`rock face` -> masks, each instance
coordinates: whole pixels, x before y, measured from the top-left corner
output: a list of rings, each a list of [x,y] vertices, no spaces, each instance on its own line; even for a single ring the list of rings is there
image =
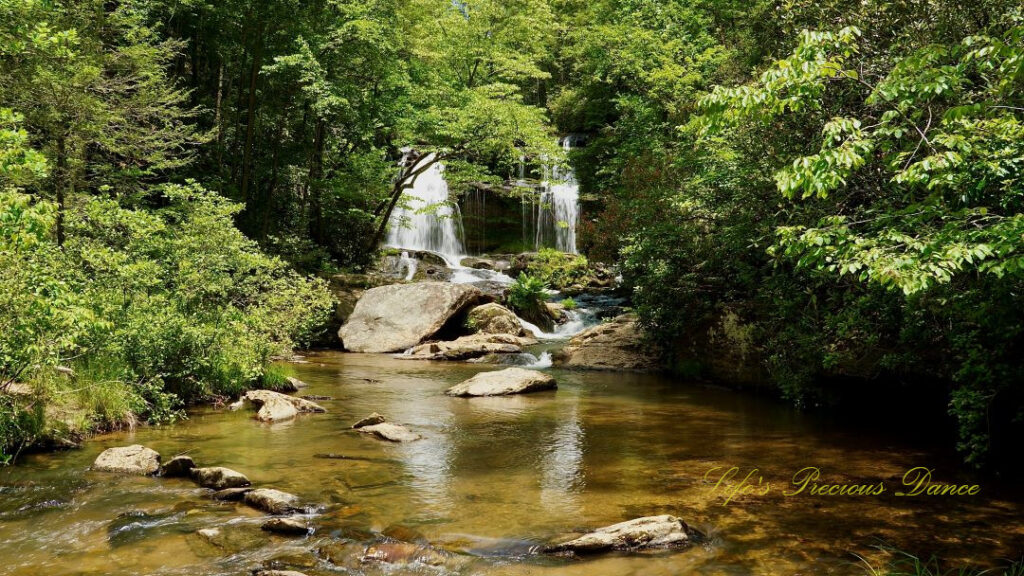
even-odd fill
[[[488,303],[471,310],[468,317],[468,324],[477,334],[506,334],[516,336],[525,336],[526,332],[516,315],[505,307],[495,303]]]
[[[261,525],[261,529],[265,531],[281,534],[292,535],[304,535],[309,533],[309,528],[304,521],[294,518],[274,518]]]
[[[449,342],[434,342],[420,345],[412,348],[409,354],[401,355],[402,359],[462,361],[491,354],[516,354],[522,352],[522,347],[535,344],[535,339],[504,334],[475,334],[470,336],[465,336]]]
[[[373,435],[379,438],[393,442],[409,442],[417,440],[421,438],[419,435],[412,432],[403,426],[389,423],[381,423],[377,424],[358,428],[359,432]]]
[[[382,353],[403,351],[435,335],[451,321],[465,313],[469,308],[487,301],[488,297],[474,287],[456,284],[426,282],[414,284],[397,284],[368,290],[359,301],[349,319],[339,331],[339,336],[345,349],[354,352]]]
[[[590,328],[572,338],[568,344],[554,355],[556,365],[568,368],[602,370],[621,370],[644,371],[657,369],[659,366],[657,353],[643,343],[635,316],[623,315],[613,320]]]
[[[160,468],[160,475],[164,477],[189,477],[192,469],[197,468],[192,458],[188,456],[181,455],[173,458]]]
[[[250,491],[244,495],[244,502],[248,505],[268,513],[277,515],[290,513],[300,510],[298,505],[299,499],[297,496],[274,489],[268,489],[264,488]]]
[[[533,370],[513,367],[502,370],[481,373],[459,384],[448,389],[445,394],[451,396],[495,396],[527,393],[555,389],[557,386],[554,378],[548,374]]]
[[[293,418],[300,412],[307,413],[321,413],[326,411],[323,407],[311,401],[267,390],[253,390],[246,393],[242,398],[258,406],[257,419],[264,422],[274,422],[286,420]]]
[[[369,426],[380,424],[385,422],[385,416],[375,412],[370,415],[361,419],[351,426],[353,429],[357,429]]]
[[[682,520],[670,515],[662,515],[639,518],[605,527],[564,543],[548,547],[544,551],[553,553],[566,552],[580,554],[589,554],[613,550],[637,550],[649,548],[684,546],[691,543],[692,531]]]
[[[191,478],[202,487],[218,490],[223,490],[229,488],[242,488],[250,485],[249,479],[244,475],[228,468],[220,467],[209,467],[205,468],[196,468],[191,471]]]
[[[130,445],[132,446],[110,448],[101,453],[94,462],[92,469],[98,471],[110,472],[133,475],[153,475],[159,471],[161,456],[155,451],[140,445]]]

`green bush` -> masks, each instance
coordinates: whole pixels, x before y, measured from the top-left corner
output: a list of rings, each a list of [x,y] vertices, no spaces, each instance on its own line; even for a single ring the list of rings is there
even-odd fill
[[[548,298],[547,285],[539,278],[521,273],[510,287],[506,299],[509,306],[515,311],[525,318],[535,317],[537,313],[541,310]]]
[[[561,302],[562,307],[566,310],[575,310],[578,306],[575,300],[571,297],[565,297]]]
[[[537,278],[550,287],[557,290],[561,290],[576,284],[585,284],[590,273],[590,266],[586,257],[581,255],[573,255],[549,248],[543,248],[527,264],[526,273]]]

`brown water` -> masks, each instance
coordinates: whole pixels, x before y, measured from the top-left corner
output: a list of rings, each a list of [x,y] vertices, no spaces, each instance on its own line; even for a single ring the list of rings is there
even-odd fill
[[[937,457],[892,440],[821,422],[760,398],[650,375],[555,372],[559,391],[510,398],[462,399],[444,397],[443,389],[485,368],[479,366],[413,362],[381,356],[324,354],[289,369],[312,386],[300,393],[333,396],[322,403],[330,412],[276,425],[257,424],[250,412],[203,410],[178,425],[103,436],[72,452],[29,456],[18,466],[0,470],[0,573],[26,575],[114,574],[243,574],[270,563],[310,574],[479,574],[483,575],[864,574],[852,553],[877,557],[875,546],[886,544],[959,562],[987,563],[1024,554],[1024,523],[1021,494],[981,482],[981,494],[967,497],[893,497],[904,471],[915,466],[934,467],[937,481],[971,481]],[[315,506],[316,534],[305,538],[272,537],[259,530],[263,515],[238,504],[215,502],[188,480],[122,477],[87,471],[91,462],[105,447],[141,442],[168,457],[186,451],[201,465],[223,465],[246,473],[255,484],[294,492]],[[640,516],[673,513],[710,535],[709,542],[686,550],[574,560],[531,555],[532,547],[581,531]],[[431,545],[452,555],[442,566],[359,562],[365,546],[386,536]],[[807,465],[822,468],[824,482],[885,483],[891,488],[882,496],[781,496],[793,473]],[[767,496],[747,495],[724,506],[722,493],[701,479],[718,466],[758,467],[773,489]],[[347,430],[353,421],[375,410],[425,436],[421,441],[398,446]],[[195,534],[197,529],[220,526],[223,536],[218,548]],[[317,458],[329,452],[349,459]]]

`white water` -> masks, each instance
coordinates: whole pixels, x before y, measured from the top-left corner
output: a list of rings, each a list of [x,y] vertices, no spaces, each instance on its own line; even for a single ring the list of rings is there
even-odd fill
[[[572,168],[545,167],[545,180],[540,198],[539,215],[536,230],[535,246],[539,249],[550,239],[545,237],[546,233],[553,234],[554,248],[560,251],[577,254],[576,231],[579,220],[579,187]],[[573,147],[573,138],[566,136],[560,142],[567,154]]]
[[[416,178],[413,188],[407,192],[405,205],[397,206],[391,217],[386,245],[394,247],[413,250],[425,250],[438,253],[457,264],[464,253],[461,216],[457,204],[450,202],[448,185],[443,176],[444,165],[438,161]],[[423,157],[417,165],[433,160],[433,154]]]

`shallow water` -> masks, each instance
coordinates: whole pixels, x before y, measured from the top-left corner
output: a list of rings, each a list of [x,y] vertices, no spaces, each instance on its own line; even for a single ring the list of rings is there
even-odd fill
[[[302,416],[294,422],[267,426],[252,420],[252,412],[204,409],[178,425],[101,436],[75,452],[27,456],[20,465],[0,470],[0,573],[26,575],[119,574],[243,574],[268,563],[310,574],[655,575],[683,574],[863,574],[852,553],[872,556],[881,544],[982,564],[1024,553],[1024,524],[1020,493],[956,474],[953,464],[932,453],[889,438],[799,414],[762,398],[650,375],[552,371],[560,381],[557,392],[505,398],[464,399],[444,397],[443,389],[489,367],[460,364],[426,363],[380,356],[325,353],[288,368],[311,385],[299,394],[326,395],[327,414]],[[107,447],[142,443],[169,457],[185,451],[200,465],[223,465],[247,474],[255,484],[294,492],[314,506],[316,534],[305,538],[269,536],[258,529],[264,516],[241,505],[210,501],[208,492],[185,480],[121,477],[87,471],[95,456]],[[708,542],[685,550],[576,560],[531,555],[534,546],[639,515],[675,514],[711,536]],[[817,465],[828,482],[885,483],[891,488],[883,496],[781,496],[794,471]],[[441,566],[360,562],[364,546],[387,537],[431,545],[451,555]],[[915,466],[935,468],[936,480],[981,482],[981,494],[964,497],[894,497],[904,471]],[[702,479],[711,468],[759,468],[773,489],[767,496],[746,495],[724,506],[722,493]],[[349,430],[350,423],[375,410],[425,436],[423,440],[403,445],[386,443]],[[207,527],[220,527],[223,535],[216,547],[194,533]]]

